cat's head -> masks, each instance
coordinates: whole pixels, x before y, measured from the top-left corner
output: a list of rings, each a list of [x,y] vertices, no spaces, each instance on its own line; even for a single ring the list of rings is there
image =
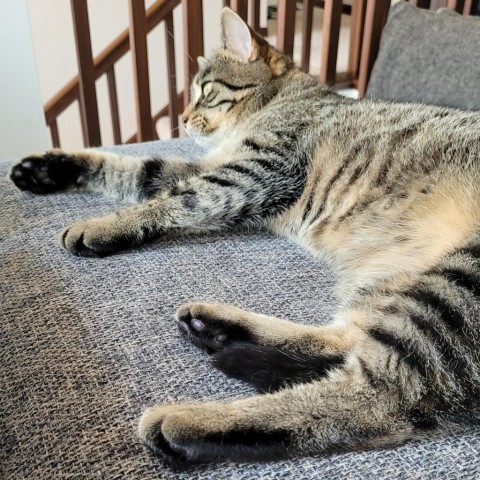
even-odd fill
[[[190,102],[182,116],[187,133],[201,140],[211,137],[221,137],[223,132],[233,127],[248,114],[258,110],[269,101],[276,92],[276,81],[295,66],[291,59],[273,47],[264,39],[251,29],[238,15],[228,8],[224,8],[221,16],[222,38],[222,49],[209,59],[198,57],[199,70],[192,82],[190,90]]]

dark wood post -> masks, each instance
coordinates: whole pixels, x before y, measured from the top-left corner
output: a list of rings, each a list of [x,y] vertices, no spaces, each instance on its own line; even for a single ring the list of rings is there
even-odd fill
[[[115,68],[113,64],[112,66],[107,72],[107,78],[109,98],[110,108],[111,112],[113,135],[115,144],[122,144],[118,101],[118,94],[117,90],[115,72]]]
[[[410,3],[420,8],[427,9],[429,9],[431,4],[431,0],[410,0]]]
[[[303,0],[303,22],[302,45],[302,51],[301,66],[302,70],[308,73],[310,68],[310,61],[312,34],[313,16],[314,0]]]
[[[361,97],[365,94],[372,69],[378,53],[381,34],[384,26],[386,22],[391,2],[390,0],[367,0],[366,13],[363,39],[358,82],[357,87]]]
[[[351,19],[350,45],[349,50],[348,76],[352,79],[355,86],[358,78],[361,54],[362,42],[364,30],[365,14],[366,0],[353,0],[352,4]]]
[[[171,133],[172,137],[178,137],[179,134],[178,129],[178,117],[180,113],[177,90],[176,70],[175,53],[174,28],[173,15],[171,11],[165,18],[165,34],[166,48],[168,85],[169,101],[168,109],[169,113],[171,128]]]
[[[133,64],[136,107],[137,127],[137,142],[153,140],[153,127],[150,100],[149,72],[148,67],[147,37],[147,27],[144,0],[130,0],[129,5],[129,14],[130,18],[129,35]]]
[[[296,2],[291,0],[278,0],[277,13],[278,20],[277,21],[277,48],[288,55],[293,55],[295,24]]]
[[[244,21],[248,23],[248,0],[230,0],[230,8],[236,12]]]
[[[93,61],[91,43],[87,4],[87,0],[71,0],[77,56],[77,60],[79,73],[79,94],[83,136],[85,146],[96,146],[101,145],[101,140],[97,98],[95,80],[96,80]]]
[[[189,90],[191,79],[197,71],[197,57],[203,55],[204,51],[203,30],[203,5],[202,0],[182,0],[183,16],[184,42],[185,56],[185,77],[184,100],[185,107],[189,101]]]
[[[321,82],[332,85],[335,83],[336,75],[336,69],[340,28],[342,9],[342,0],[325,0],[324,9],[323,29],[322,52],[322,57],[320,75]]]

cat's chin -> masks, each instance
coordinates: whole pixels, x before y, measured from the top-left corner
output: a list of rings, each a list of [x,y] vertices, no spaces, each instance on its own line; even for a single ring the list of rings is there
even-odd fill
[[[208,135],[204,135],[199,133],[192,133],[187,134],[194,139],[198,146],[204,149],[209,150],[213,149],[219,146],[228,134],[228,129],[221,128]]]
[[[194,139],[197,145],[203,148],[208,150],[213,148],[217,146],[219,142],[211,136],[197,135],[191,135]]]

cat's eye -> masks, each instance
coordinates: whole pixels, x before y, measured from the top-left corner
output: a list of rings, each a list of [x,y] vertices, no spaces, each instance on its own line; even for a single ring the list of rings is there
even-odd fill
[[[202,94],[205,99],[211,91],[212,89],[212,82],[208,82],[203,85]]]

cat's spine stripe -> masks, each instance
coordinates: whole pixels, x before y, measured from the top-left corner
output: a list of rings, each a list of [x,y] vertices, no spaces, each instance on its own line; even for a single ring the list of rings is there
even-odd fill
[[[426,308],[434,312],[441,319],[443,323],[456,333],[461,333],[464,321],[461,314],[447,299],[432,291],[425,287],[419,287],[406,292],[407,296],[415,300]]]
[[[229,178],[221,178],[217,175],[210,174],[206,175],[202,175],[200,178],[210,183],[218,185],[224,187],[238,187],[239,185],[235,182]]]
[[[230,170],[242,175],[244,175],[252,178],[255,182],[262,183],[265,181],[265,176],[261,173],[257,172],[254,168],[252,168],[236,163],[232,164],[229,164],[222,167],[221,170]]]
[[[276,172],[282,169],[282,165],[280,165],[276,162],[262,158],[257,158],[254,160],[263,170],[267,170],[272,172]]]
[[[480,259],[480,245],[475,245],[473,246],[464,248],[459,250],[458,253],[461,255],[469,256],[475,259]]]
[[[445,276],[448,280],[454,282],[458,286],[467,290],[476,296],[480,296],[480,280],[477,276],[466,271],[458,268],[448,268],[441,271],[441,275]]]
[[[403,338],[379,326],[376,326],[367,331],[371,338],[380,343],[389,350],[397,355],[399,361],[403,361],[407,364],[414,370],[424,379],[428,378],[429,360],[422,355],[418,350],[417,346],[413,344],[412,340],[409,338]]]
[[[436,322],[429,316],[414,314],[408,318],[425,337],[423,341],[429,342],[438,354],[440,358],[437,361],[437,369],[448,369],[449,373],[453,374],[457,383],[458,384],[469,369],[469,364],[465,358],[466,353],[463,349],[458,349],[454,337],[446,331],[442,331],[441,326],[435,324]],[[442,385],[438,385],[437,388],[442,388]]]
[[[333,174],[323,192],[322,196],[322,200],[316,212],[311,217],[306,211],[304,214],[304,221],[309,220],[309,224],[312,225],[320,218],[327,204],[331,192],[335,187],[337,183],[347,169],[357,158],[355,153],[360,149],[360,146],[356,146],[353,152],[344,159],[343,162],[334,174]],[[312,195],[315,195],[316,191],[312,189]]]
[[[248,138],[243,142],[243,146],[253,151],[258,154],[262,154],[268,156],[272,156],[276,158],[284,158],[287,151],[274,147],[276,146],[261,144],[250,138]]]
[[[384,383],[382,376],[377,374],[374,369],[371,368],[363,358],[357,357],[358,361],[360,365],[361,371],[368,384],[374,389],[376,389]]]

